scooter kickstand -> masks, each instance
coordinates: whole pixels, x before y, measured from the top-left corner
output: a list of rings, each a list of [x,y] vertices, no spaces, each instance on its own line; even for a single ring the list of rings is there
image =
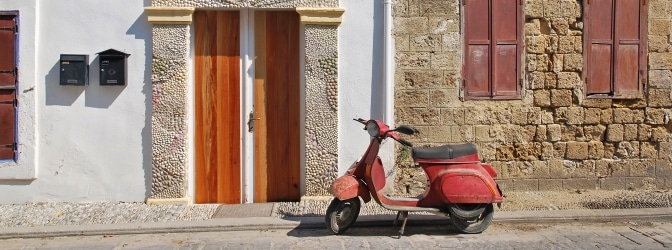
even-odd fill
[[[403,222],[399,232],[398,239],[400,239],[404,232],[405,226],[407,222],[408,216],[408,211],[402,211],[404,212],[400,212],[403,216]]]
[[[402,212],[400,211],[398,211],[398,212],[395,219],[393,223],[393,227],[396,227],[399,217]]]

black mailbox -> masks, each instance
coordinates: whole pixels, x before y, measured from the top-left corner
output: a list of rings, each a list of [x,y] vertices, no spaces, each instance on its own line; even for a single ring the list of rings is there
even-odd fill
[[[88,85],[88,55],[62,54],[60,56],[60,84],[63,85],[82,85],[80,86]]]
[[[120,51],[112,49],[110,49],[97,53],[99,55],[100,71],[100,85],[125,85],[127,76],[127,62],[126,58],[131,55]]]

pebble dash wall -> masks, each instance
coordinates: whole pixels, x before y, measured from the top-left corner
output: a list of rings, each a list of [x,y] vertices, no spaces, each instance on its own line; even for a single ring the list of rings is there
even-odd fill
[[[470,142],[477,144],[482,160],[492,163],[499,173],[498,181],[504,190],[517,191],[599,189],[663,189],[672,187],[671,93],[672,85],[672,2],[668,0],[648,0],[648,70],[643,99],[585,99],[583,77],[583,1],[571,0],[527,0],[523,1],[524,21],[523,84],[520,99],[511,101],[491,100],[463,101],[459,99],[464,38],[461,28],[463,18],[461,0],[398,0],[393,2],[396,46],[396,119],[395,124],[412,124],[422,132],[410,140],[418,146],[432,146],[444,144]],[[408,150],[397,149],[397,162],[403,163],[394,175],[397,180],[395,191],[406,194],[418,194],[425,187],[424,174],[416,168],[412,168]]]
[[[190,45],[189,28],[190,20],[183,24],[163,24],[155,21],[153,28],[153,57],[152,74],[153,96],[152,135],[153,160],[152,193],[148,201],[158,202],[178,199],[177,203],[190,203],[187,192],[188,180],[187,165],[187,150],[188,142],[194,139],[187,136],[187,105],[189,97],[187,93],[187,77]],[[304,70],[305,84],[305,109],[303,113],[305,117],[305,196],[325,195],[327,184],[336,177],[338,144],[337,132],[338,86],[338,52],[337,38],[338,26],[334,25],[304,24],[305,44],[305,66]],[[203,9],[230,9],[249,8],[268,9],[325,8],[338,8],[338,0],[303,0],[289,1],[273,0],[269,1],[257,0],[153,0],[151,8],[174,8],[185,7]]]

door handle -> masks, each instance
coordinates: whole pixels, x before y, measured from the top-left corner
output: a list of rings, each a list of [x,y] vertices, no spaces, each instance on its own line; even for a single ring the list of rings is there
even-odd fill
[[[256,118],[254,117],[254,113],[253,111],[249,113],[249,116],[247,124],[248,126],[248,132],[250,132],[250,133],[254,131],[254,126],[255,120],[261,120],[261,118]]]

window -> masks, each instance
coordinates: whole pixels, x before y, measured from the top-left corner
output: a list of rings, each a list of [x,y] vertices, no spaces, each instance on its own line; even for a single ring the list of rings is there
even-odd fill
[[[0,13],[0,160],[11,160],[15,159],[16,147],[16,108],[17,104],[16,99],[16,92],[17,78],[16,63],[15,59],[17,35],[17,14]]]
[[[521,79],[521,66],[523,26],[522,17],[522,1],[518,0],[463,0],[465,16],[465,41],[463,83],[464,99],[512,99],[520,97]]]
[[[645,0],[591,0],[584,1],[586,13],[586,31],[585,67],[584,71],[586,92],[587,96],[600,97],[635,98],[641,97],[646,67],[646,19],[648,6],[645,5]]]

